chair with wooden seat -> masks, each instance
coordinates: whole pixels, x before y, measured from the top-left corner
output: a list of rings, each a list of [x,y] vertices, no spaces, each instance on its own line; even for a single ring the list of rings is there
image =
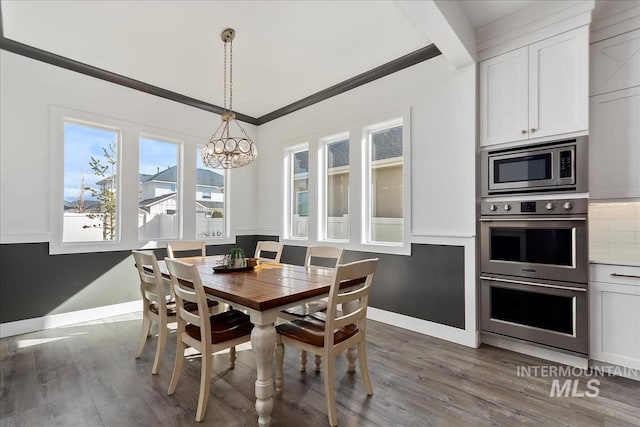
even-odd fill
[[[272,262],[279,263],[280,261],[283,249],[283,244],[279,242],[273,241],[259,241],[258,240],[254,257],[258,259],[262,262]],[[264,252],[274,254],[273,258],[268,257]]]
[[[172,301],[166,291],[165,284],[159,269],[157,259],[153,252],[145,251],[132,251],[136,266],[140,279],[140,289],[143,305],[143,324],[141,334],[135,354],[135,358],[140,358],[148,336],[150,335],[151,323],[156,321],[158,329],[158,338],[156,352],[151,374],[157,374],[163,355],[168,334],[167,324],[176,321],[176,313],[175,301]]]
[[[206,256],[206,246],[204,241],[175,241],[167,244],[167,252],[169,258],[179,258],[178,253],[183,252],[189,252],[193,256]],[[200,251],[200,254],[196,254],[196,251]]]
[[[230,310],[211,316],[207,313],[207,300],[200,275],[195,265],[186,263],[179,260],[166,258],[165,262],[170,273],[171,282],[176,296],[176,304],[178,311],[178,318],[176,355],[173,373],[167,394],[172,395],[175,391],[180,377],[184,359],[184,352],[187,347],[192,347],[201,353],[202,357],[200,388],[195,420],[200,423],[205,416],[211,380],[213,376],[213,354],[224,349],[230,349],[230,368],[234,368],[236,355],[235,346],[250,341],[253,326],[248,315],[237,310]],[[195,313],[184,308],[189,304],[196,304],[198,308]],[[190,283],[193,287],[185,286],[185,281]]]
[[[329,423],[332,427],[337,425],[337,416],[334,373],[335,357],[353,346],[357,347],[359,364],[367,394],[372,396],[373,390],[368,371],[366,353],[366,316],[369,295],[374,274],[378,263],[378,259],[370,259],[337,266],[329,294],[325,321],[312,316],[277,325],[276,366],[276,394],[281,395],[283,390],[283,367],[285,346],[290,346],[322,356],[324,384]],[[349,307],[348,312],[339,312],[337,308],[338,304]]]
[[[342,262],[343,250],[344,249],[330,246],[311,246],[307,248],[304,266],[307,267],[318,266],[329,269],[334,269]],[[305,317],[314,313],[324,312],[327,307],[327,303],[326,299],[321,299],[304,304],[298,305],[282,311],[278,314],[279,318],[289,321]],[[302,349],[300,360],[300,367],[301,371],[305,371],[307,362],[307,353]],[[317,373],[320,370],[321,356],[315,355],[315,369]]]

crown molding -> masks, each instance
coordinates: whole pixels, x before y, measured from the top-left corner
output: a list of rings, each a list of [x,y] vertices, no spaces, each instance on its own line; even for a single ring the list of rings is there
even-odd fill
[[[219,106],[122,75],[106,70],[19,42],[5,37],[2,22],[2,9],[0,4],[0,49],[86,75],[196,108],[221,115],[227,110]],[[441,54],[437,47],[432,44],[387,63],[304,98],[278,109],[257,118],[235,111],[237,120],[254,125],[260,125],[320,102],[416,64],[425,61]]]

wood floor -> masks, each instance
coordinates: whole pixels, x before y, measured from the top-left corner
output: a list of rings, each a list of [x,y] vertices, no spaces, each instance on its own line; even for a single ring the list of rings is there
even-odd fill
[[[1,385],[0,394],[0,426],[187,426],[191,425],[252,426],[258,424],[254,409],[255,364],[250,349],[239,350],[236,369],[228,370],[227,354],[216,355],[214,363],[215,372],[205,420],[201,425],[194,421],[201,364],[198,355],[185,364],[182,378],[173,397],[166,394],[175,354],[174,335],[170,338],[159,375],[150,375],[156,338],[150,338],[140,359],[132,358],[142,322],[139,315],[127,315],[84,324],[44,331],[0,340]],[[640,382],[617,377],[578,377],[580,391],[588,391],[586,381],[591,378],[600,381],[598,397],[549,397],[554,377],[517,376],[517,366],[550,366],[549,362],[487,346],[472,349],[376,322],[370,321],[368,355],[374,395],[367,398],[359,373],[347,374],[345,357],[339,359],[336,369],[339,426],[475,426],[488,425],[511,426],[529,425],[536,426],[640,426]],[[285,353],[285,385],[283,398],[274,400],[273,426],[326,426],[327,422],[322,377],[310,369],[304,374],[299,373],[298,352],[291,349]]]

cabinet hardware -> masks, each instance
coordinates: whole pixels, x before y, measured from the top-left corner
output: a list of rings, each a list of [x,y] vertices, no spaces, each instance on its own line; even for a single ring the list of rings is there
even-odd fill
[[[536,131],[536,129],[535,128],[531,128],[530,132],[533,133],[537,132]]]
[[[640,276],[636,275],[625,274],[615,273],[611,273],[610,275],[614,277],[620,277],[633,278],[640,279]]]
[[[527,131],[525,130],[521,130],[521,132],[523,135],[527,133]]]

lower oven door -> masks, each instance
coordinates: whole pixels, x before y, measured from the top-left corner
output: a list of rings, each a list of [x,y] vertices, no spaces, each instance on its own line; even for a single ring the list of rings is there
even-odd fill
[[[586,285],[571,285],[507,278],[482,275],[481,280],[481,326],[482,330],[582,354],[588,354],[588,294]]]

